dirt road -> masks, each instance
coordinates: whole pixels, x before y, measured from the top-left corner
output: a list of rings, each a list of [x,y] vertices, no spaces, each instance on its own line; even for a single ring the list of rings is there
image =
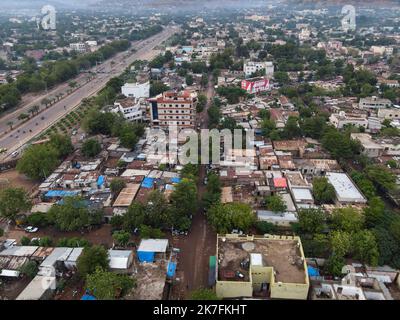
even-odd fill
[[[191,291],[199,288],[208,286],[208,272],[209,256],[215,254],[216,248],[216,233],[208,224],[202,208],[199,208],[198,213],[194,216],[191,229],[188,235],[175,240],[174,245],[181,249],[180,259],[178,268],[183,271],[183,277],[182,281],[184,286],[186,286],[186,290],[185,298],[189,298]],[[203,112],[197,116],[202,129],[208,128],[208,118],[207,109],[210,107],[212,98],[214,95],[214,87],[212,83],[212,79],[210,76],[208,87],[206,93],[208,102]],[[206,165],[201,165],[199,170],[198,189],[198,199],[201,200],[207,187],[202,183],[206,174]]]

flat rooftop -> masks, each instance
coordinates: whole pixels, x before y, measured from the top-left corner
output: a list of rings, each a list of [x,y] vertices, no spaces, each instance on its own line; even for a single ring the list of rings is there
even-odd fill
[[[218,239],[218,281],[250,281],[249,274],[249,268],[243,268],[242,262],[249,258],[251,264],[251,254],[260,254],[262,258],[262,265],[266,267],[273,267],[275,274],[275,282],[306,284],[306,271],[304,268],[304,257],[301,253],[298,238],[286,237],[281,238],[278,236],[269,238],[238,237],[232,237],[229,235],[225,237],[219,234]],[[228,274],[236,273],[238,270],[244,275],[244,279],[236,276],[232,277]]]

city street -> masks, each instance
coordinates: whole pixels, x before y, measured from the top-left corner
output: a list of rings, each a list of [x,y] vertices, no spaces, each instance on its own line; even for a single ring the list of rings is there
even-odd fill
[[[158,45],[173,35],[178,29],[174,27],[167,27],[164,31],[150,38],[137,43],[130,49],[137,49],[127,57],[127,52],[120,53],[97,67],[103,71],[97,74],[95,79],[82,86],[72,93],[50,107],[44,110],[21,125],[0,138],[0,148],[6,148],[7,152],[2,155],[2,160],[10,159],[11,153],[20,149],[28,142],[67,114],[80,104],[81,100],[95,94],[103,88],[110,79],[119,75],[132,63],[136,60],[149,60],[157,55],[160,51],[153,49]]]

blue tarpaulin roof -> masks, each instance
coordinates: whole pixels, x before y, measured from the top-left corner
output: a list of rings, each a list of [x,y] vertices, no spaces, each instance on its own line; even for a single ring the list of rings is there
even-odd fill
[[[97,299],[93,296],[89,294],[86,294],[82,296],[81,300],[95,300]]]
[[[99,176],[97,181],[97,185],[100,186],[102,186],[104,183],[104,179],[105,181],[104,176]]]
[[[175,177],[174,177],[170,179],[171,183],[180,183],[181,182],[181,178]]]
[[[154,258],[155,254],[154,252],[140,251],[137,252],[138,260],[141,262],[154,262]]]
[[[47,197],[65,197],[78,195],[81,192],[79,191],[74,191],[56,190],[50,190],[44,195]]]
[[[153,178],[148,177],[144,178],[144,179],[141,185],[141,186],[145,188],[153,188],[154,182],[155,179]]]
[[[168,264],[167,271],[167,276],[172,278],[173,277],[174,277],[176,269],[176,262],[171,262],[171,260]]]
[[[312,277],[315,276],[319,276],[320,274],[319,275],[319,270],[311,266],[309,266],[307,267],[308,271],[308,275]]]

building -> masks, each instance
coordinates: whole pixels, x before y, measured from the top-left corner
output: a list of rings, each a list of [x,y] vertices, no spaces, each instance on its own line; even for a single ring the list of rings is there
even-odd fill
[[[270,88],[270,84],[269,79],[261,78],[252,78],[250,79],[242,80],[241,84],[241,88],[245,90],[250,94],[253,94],[268,91]]]
[[[166,260],[166,254],[168,246],[168,239],[143,239],[140,244],[137,250],[137,254],[139,262],[153,262],[157,260],[157,255],[161,255],[162,259]]]
[[[351,133],[351,139],[356,140],[360,142],[362,146],[362,151],[367,157],[371,158],[375,158],[381,156],[383,153],[385,148],[383,145],[379,144],[372,139],[371,135],[370,135],[366,133]]]
[[[121,88],[121,93],[127,97],[144,98],[149,98],[150,96],[150,85],[149,81],[144,83],[125,83]]]
[[[153,127],[158,127],[164,129],[168,129],[169,126],[176,126],[180,129],[189,128],[194,128],[197,99],[197,94],[194,92],[186,90],[180,92],[174,91],[167,91],[154,98],[148,100],[151,105],[150,112],[151,120]]]
[[[90,51],[90,46],[86,43],[81,42],[79,43],[71,43],[69,47],[70,47],[70,49],[79,53],[85,53]]]
[[[130,267],[132,266],[133,260],[133,251],[129,250],[115,250],[111,249],[108,251],[109,257],[109,265],[111,270],[118,272],[127,272]]]
[[[249,61],[244,64],[244,65],[243,69],[246,77],[249,77],[256,72],[258,72],[262,70],[264,70],[264,75],[268,78],[272,78],[274,73],[274,67],[273,62],[259,62]]]
[[[400,119],[400,109],[396,108],[382,108],[378,110],[377,114],[378,118],[383,119]]]
[[[303,300],[307,299],[309,288],[309,281],[307,267],[301,242],[299,237],[267,235],[263,236],[240,236],[236,234],[217,235],[217,238],[216,295],[221,298],[249,298],[253,297],[279,299],[298,299]]]
[[[326,176],[330,184],[334,187],[336,195],[337,201],[341,204],[364,204],[368,202],[356,186],[349,177],[346,173],[334,172],[327,172]]]
[[[295,213],[291,212],[275,212],[267,210],[258,210],[257,213],[257,219],[260,221],[265,221],[273,224],[280,227],[290,227],[292,223],[294,223],[298,222],[298,219]]]
[[[136,121],[140,122],[146,120],[146,111],[147,105],[145,101],[140,99],[132,98],[125,98],[127,99],[117,100],[114,104],[114,108],[111,109],[111,112],[123,114],[122,115],[125,119],[129,121]]]
[[[366,129],[368,126],[368,121],[365,116],[355,115],[348,115],[343,111],[338,112],[340,113],[335,114],[331,114],[329,118],[329,121],[335,128],[340,129],[347,125],[351,125],[359,127],[363,127]]]
[[[371,96],[373,97],[360,98],[359,104],[359,108],[362,109],[374,109],[387,108],[391,106],[392,104],[390,100],[388,99],[379,98],[375,96]]]

